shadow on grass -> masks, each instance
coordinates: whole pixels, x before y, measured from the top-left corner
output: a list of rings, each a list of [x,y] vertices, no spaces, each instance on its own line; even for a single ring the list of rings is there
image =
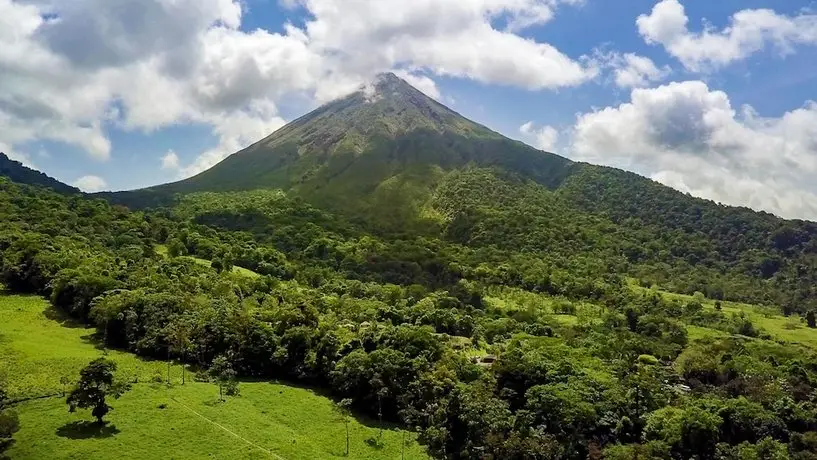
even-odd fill
[[[373,436],[366,439],[365,442],[368,446],[377,450],[382,450],[385,446],[385,445],[380,436]]]
[[[50,304],[44,311],[44,316],[48,319],[59,323],[62,327],[73,328],[87,329],[89,326],[78,320],[72,317],[66,312]]]
[[[55,431],[58,436],[73,439],[108,438],[121,432],[115,425],[101,424],[90,421],[75,421],[62,426]]]
[[[87,334],[80,337],[83,342],[93,346],[98,350],[103,350],[107,347],[104,346],[102,334],[97,332]]]
[[[338,399],[329,389],[301,383],[284,380],[255,379],[249,378],[247,379],[240,379],[241,382],[264,382],[279,386],[287,387],[291,389],[305,390],[317,396],[331,399],[334,403],[338,403]],[[394,421],[384,420],[382,422],[378,420],[371,415],[368,415],[362,411],[360,406],[352,406],[352,417],[362,425],[368,428],[391,431],[400,430],[410,431],[409,428]],[[379,438],[365,441],[372,447],[380,442]],[[279,389],[279,394],[283,391]]]

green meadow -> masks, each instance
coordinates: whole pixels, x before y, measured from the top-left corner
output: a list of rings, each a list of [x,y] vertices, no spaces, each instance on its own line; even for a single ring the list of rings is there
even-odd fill
[[[761,306],[735,302],[724,301],[720,302],[722,311],[727,314],[743,314],[750,319],[755,326],[771,336],[775,340],[784,342],[794,345],[800,345],[817,349],[817,330],[808,328],[803,319],[796,315],[787,318],[780,313],[780,308],[773,306]],[[705,336],[726,336],[726,333],[709,328],[687,325],[687,329],[691,339],[699,338]],[[675,299],[683,303],[693,300],[693,296],[657,290],[659,294],[667,300]],[[705,299],[701,302],[704,308],[715,309],[716,301],[712,299]],[[631,288],[637,292],[650,291],[631,283]]]
[[[239,396],[218,402],[218,388],[214,384],[190,381],[181,386],[181,367],[173,364],[170,375],[172,385],[155,381],[167,379],[167,362],[142,360],[129,353],[99,349],[93,330],[66,319],[41,298],[0,294],[0,376],[13,400],[51,394],[56,396],[19,403],[15,408],[20,418],[21,430],[15,435],[16,443],[9,452],[11,459],[264,459],[315,459],[346,458],[367,459],[420,459],[428,458],[411,433],[385,427],[381,430],[375,422],[352,418],[350,422],[350,456],[345,458],[345,430],[342,420],[335,414],[331,400],[309,389],[269,382],[241,382]],[[104,353],[118,364],[118,373],[135,383],[130,391],[112,403],[114,410],[106,417],[108,424],[103,427],[96,425],[87,411],[70,414],[62,395],[64,378],[74,382],[82,366]]]

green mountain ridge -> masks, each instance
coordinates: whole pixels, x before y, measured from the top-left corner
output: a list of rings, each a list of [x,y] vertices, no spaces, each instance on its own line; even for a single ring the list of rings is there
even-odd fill
[[[5,154],[0,151],[0,176],[6,177],[15,182],[46,187],[64,194],[77,194],[82,192],[79,189],[68,185],[50,177],[39,171],[30,168],[17,161],[12,160]]]

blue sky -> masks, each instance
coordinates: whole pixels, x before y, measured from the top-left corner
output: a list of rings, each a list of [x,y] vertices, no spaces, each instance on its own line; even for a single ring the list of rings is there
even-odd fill
[[[194,174],[325,102],[353,90],[379,72],[392,70],[453,109],[506,135],[571,158],[630,169],[685,192],[726,203],[766,210],[786,217],[817,219],[817,121],[817,8],[815,1],[701,0],[381,0],[77,0],[0,0],[0,149],[54,177],[90,190],[138,188],[175,180]]]

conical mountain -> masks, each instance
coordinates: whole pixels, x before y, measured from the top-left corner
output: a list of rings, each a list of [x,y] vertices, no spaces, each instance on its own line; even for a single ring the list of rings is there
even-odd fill
[[[325,105],[285,126],[253,145],[230,156],[209,170],[183,181],[153,188],[153,192],[163,196],[166,192],[229,191],[268,188],[278,188],[302,197],[316,205],[354,217],[375,218],[386,211],[390,222],[403,222],[412,215],[418,215],[443,177],[451,171],[472,166],[492,168],[554,188],[562,181],[573,163],[559,156],[539,151],[522,143],[511,140],[464,117],[427,96],[392,73],[378,75],[373,83],[348,96]],[[404,212],[403,217],[393,215]]]

